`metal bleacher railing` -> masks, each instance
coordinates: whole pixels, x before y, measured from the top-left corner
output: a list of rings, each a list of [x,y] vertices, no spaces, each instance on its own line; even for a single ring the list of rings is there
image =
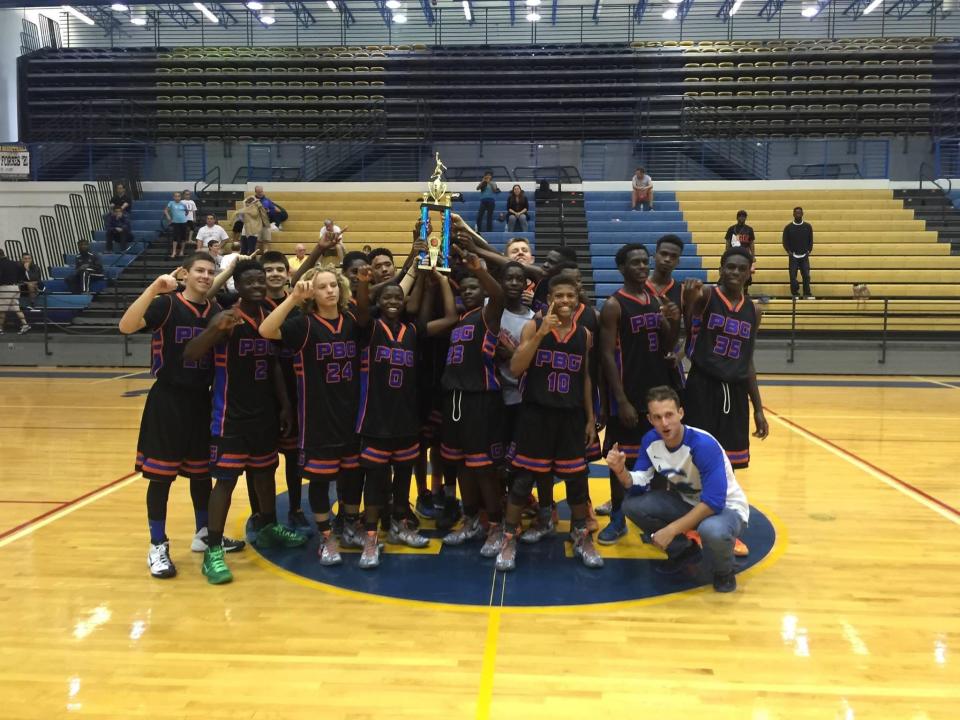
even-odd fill
[[[139,27],[105,14],[92,27],[65,13],[56,13],[63,47],[129,47],[201,45],[218,46],[393,44],[413,43],[440,46],[540,43],[586,43],[755,38],[830,38],[860,36],[887,37],[960,34],[960,16],[940,0],[888,0],[880,10],[864,14],[863,6],[844,3],[820,2],[821,11],[813,18],[802,17],[800,3],[767,2],[741,8],[733,17],[728,14],[733,3],[726,0],[688,0],[677,4],[674,20],[661,18],[665,5],[632,2],[579,4],[545,3],[539,7],[539,22],[526,22],[527,11],[523,3],[505,2],[475,7],[468,21],[457,2],[451,8],[424,2],[410,3],[403,24],[391,22],[391,13],[380,3],[352,4],[332,13],[323,4],[281,3],[270,13],[275,21],[267,26],[241,3],[221,3],[223,21],[210,25],[193,8],[161,5],[137,9],[145,23]],[[36,25],[22,42],[28,50],[39,41]]]

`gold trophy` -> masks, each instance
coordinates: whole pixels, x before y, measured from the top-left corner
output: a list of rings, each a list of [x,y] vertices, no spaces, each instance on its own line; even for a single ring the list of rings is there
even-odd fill
[[[428,191],[422,195],[419,239],[427,244],[427,251],[419,253],[418,268],[426,270],[436,270],[440,272],[450,272],[451,199],[451,195],[447,190],[447,184],[442,174],[446,168],[436,152],[436,165],[428,183]],[[440,222],[440,231],[435,231],[431,216],[431,210]]]

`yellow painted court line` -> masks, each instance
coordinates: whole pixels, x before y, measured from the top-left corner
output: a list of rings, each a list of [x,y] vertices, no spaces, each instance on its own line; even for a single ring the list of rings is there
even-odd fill
[[[35,410],[39,409],[46,410],[77,410],[77,405],[47,405],[33,403],[29,404],[0,404],[0,409],[20,409]],[[127,411],[131,410],[132,406],[108,406],[96,405],[96,411],[107,410],[122,410]]]
[[[499,607],[489,611],[488,626],[486,634],[476,712],[476,720],[488,720],[490,716],[499,631],[501,611]]]
[[[923,495],[893,480],[843,449],[833,446],[800,427],[782,418],[777,414],[766,408],[774,420],[788,429],[824,450],[840,458],[878,480],[940,515],[951,522],[960,525],[960,517],[945,508],[940,506]]]
[[[123,488],[139,480],[142,476],[138,473],[126,479],[95,492],[82,500],[56,511],[45,517],[0,540],[0,549],[35,532],[41,528],[46,526]]]

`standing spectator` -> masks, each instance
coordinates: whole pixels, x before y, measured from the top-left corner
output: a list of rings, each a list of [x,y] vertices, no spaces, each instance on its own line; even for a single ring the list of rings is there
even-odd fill
[[[650,176],[646,174],[644,167],[637,167],[634,175],[632,179],[632,210],[637,210],[639,204],[641,211],[645,204],[648,211],[653,211],[653,182]]]
[[[216,239],[210,239],[207,244],[205,250],[214,260],[216,268],[218,274],[221,270],[222,263],[224,258],[221,253],[221,242]]]
[[[747,214],[746,210],[739,210],[737,214],[737,223],[727,229],[725,237],[725,250],[734,247],[742,247],[749,251],[754,259],[751,263],[750,272],[751,276],[747,281],[745,287],[749,287],[752,283],[752,279],[756,269],[755,234],[753,228],[746,224]]]
[[[21,296],[26,298],[27,305],[27,309],[32,311],[35,310],[35,304],[37,295],[42,288],[40,268],[33,262],[32,257],[28,252],[22,255],[20,272],[18,280],[21,292]]]
[[[476,189],[481,192],[480,207],[476,219],[476,226],[477,232],[492,232],[492,224],[495,205],[495,194],[501,191],[493,179],[493,175],[491,171],[486,171]],[[484,230],[481,226],[484,216],[486,216],[486,226]]]
[[[264,252],[268,251],[270,242],[269,219],[266,208],[262,205],[260,200],[255,196],[250,196],[245,199],[242,210],[243,226],[241,244],[241,253],[245,255],[251,255],[259,245]]]
[[[292,256],[288,256],[289,268],[292,274],[298,270],[306,259],[305,244],[300,243],[295,246],[295,255]],[[321,238],[324,236],[321,230]]]
[[[734,247],[743,247],[751,253],[755,255],[755,234],[753,228],[745,223],[748,215],[746,210],[739,210],[736,216],[737,223],[729,227],[726,232],[725,239],[725,250]]]
[[[790,286],[792,296],[797,299],[815,299],[811,291],[809,257],[813,249],[813,233],[812,226],[803,220],[803,210],[800,206],[793,209],[793,222],[784,227],[782,241],[784,250],[788,253]],[[802,278],[803,284],[803,297],[799,296],[799,286],[796,276],[798,269]]]
[[[89,250],[89,242],[81,239],[78,243],[78,254],[75,261],[75,272],[65,281],[73,294],[89,293],[91,279],[104,278],[102,263],[99,257]]]
[[[333,219],[325,219],[319,235],[319,240],[321,244],[330,248],[323,253],[321,265],[326,267],[337,266],[341,264],[345,253],[343,242],[343,233],[349,228],[341,228],[334,224]],[[334,244],[329,245],[330,241]]]
[[[529,226],[528,220],[529,203],[520,185],[518,184],[513,186],[507,205],[508,212],[507,221],[507,227],[509,232],[514,232],[518,224],[520,232],[527,232]]]
[[[112,208],[120,208],[124,214],[128,214],[132,209],[132,199],[125,187],[122,183],[118,183],[115,187],[115,191],[110,203]]]
[[[179,256],[183,256],[184,248],[187,237],[187,208],[183,201],[180,192],[173,192],[173,200],[168,203],[164,210],[164,216],[170,224],[172,249],[170,257],[172,259],[178,256],[178,245],[179,247]]]
[[[198,208],[196,203],[192,199],[190,190],[186,189],[182,193],[182,200],[187,210],[187,236],[188,240],[192,239],[194,230],[196,226],[196,213]]]
[[[205,223],[197,232],[196,238],[198,250],[202,250],[208,247],[210,242],[216,240],[219,244],[229,239],[226,230],[217,223],[215,214],[206,214]]]
[[[25,333],[31,329],[19,305],[19,293],[18,280],[21,274],[22,266],[14,261],[7,258],[4,251],[0,248],[0,335],[2,335],[7,313],[14,311],[21,323],[20,334]]]
[[[114,248],[114,242],[119,243],[121,251],[125,251],[133,238],[129,216],[125,215],[121,207],[115,206],[112,212],[107,219],[106,230],[106,249],[108,253],[112,253]]]

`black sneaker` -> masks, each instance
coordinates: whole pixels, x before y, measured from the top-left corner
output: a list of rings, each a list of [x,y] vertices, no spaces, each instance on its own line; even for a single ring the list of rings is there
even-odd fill
[[[734,572],[722,574],[715,574],[713,580],[713,586],[716,592],[725,593],[734,592],[737,587],[736,576]]]
[[[457,523],[463,515],[461,505],[459,500],[455,498],[445,498],[443,508],[436,518],[436,525],[438,530],[446,532],[452,529]]]
[[[434,502],[433,494],[429,491],[419,495],[416,502],[415,511],[417,516],[424,519],[435,519],[439,511]]]
[[[420,525],[420,520],[412,507],[408,503],[406,511],[404,514],[404,520],[405,518],[413,529],[419,529]]]
[[[656,563],[654,567],[657,572],[668,575],[675,574],[681,571],[685,566],[699,561],[702,556],[701,549],[696,543],[690,542],[688,546],[676,556],[667,558],[666,560]]]
[[[296,510],[287,513],[288,525],[291,529],[298,530],[306,530],[310,528],[310,524],[302,510]]]

